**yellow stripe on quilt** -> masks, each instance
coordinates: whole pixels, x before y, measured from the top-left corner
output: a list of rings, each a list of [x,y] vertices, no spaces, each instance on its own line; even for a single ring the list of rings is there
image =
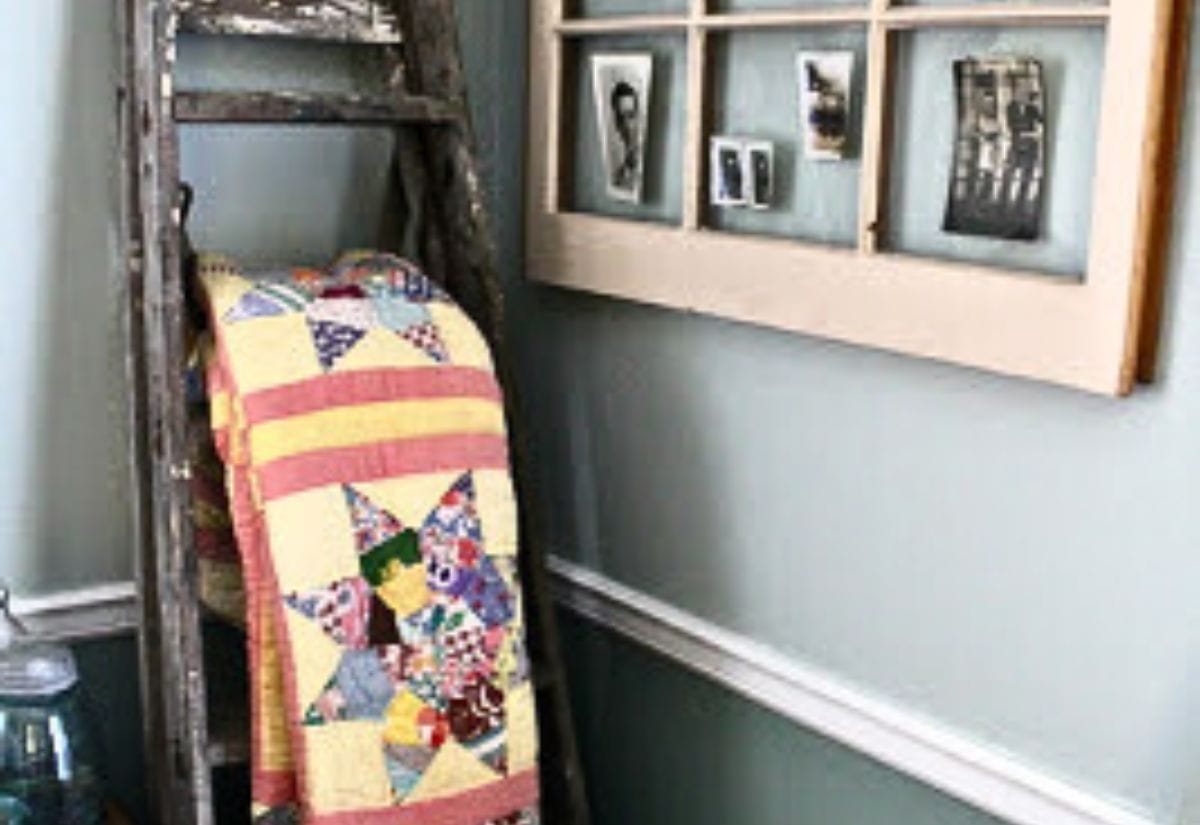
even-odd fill
[[[226,429],[230,423],[232,399],[227,392],[220,391],[210,394],[210,414],[211,426],[214,431],[218,431]]]
[[[260,708],[266,709],[265,713],[258,714],[255,721],[258,727],[260,768],[267,771],[285,771],[294,768],[294,758],[286,714],[281,709],[285,707],[283,669],[270,601],[262,598],[259,609],[259,626],[260,632],[258,685]]]
[[[454,434],[503,434],[505,423],[502,409],[495,401],[461,398],[380,403],[330,409],[256,425],[250,432],[250,452],[252,463],[256,466],[290,456],[328,449],[356,446],[402,439]]]

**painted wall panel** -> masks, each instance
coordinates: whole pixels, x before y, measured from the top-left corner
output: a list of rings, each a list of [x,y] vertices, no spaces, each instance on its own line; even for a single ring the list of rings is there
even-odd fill
[[[5,393],[0,409],[0,574],[22,593],[36,593],[131,577],[128,481],[125,459],[125,389],[123,383],[121,309],[117,300],[116,227],[118,184],[115,173],[116,81],[115,20],[109,2],[48,1],[6,4],[6,28],[0,36],[0,107],[5,122],[0,149],[0,250],[4,252],[5,283],[0,295],[0,381]]]
[[[634,645],[615,638],[576,617],[562,613],[562,622],[586,777],[596,825],[627,823],[683,823],[709,825],[743,822],[759,825],[886,825],[998,825],[999,821],[953,800],[820,737],[803,731]]]
[[[1171,263],[1162,379],[1130,400],[1112,401],[953,367],[530,285],[510,264],[513,328],[520,345],[548,524],[558,553],[836,673],[866,688],[1010,751],[1084,786],[1146,808],[1165,821],[1200,821],[1195,805],[1200,786],[1200,599],[1200,521],[1191,493],[1200,467],[1200,372],[1200,287],[1190,275],[1200,260],[1194,155],[1200,143],[1195,100],[1188,102]],[[509,105],[485,115],[485,136],[494,140],[497,204],[501,216],[520,209],[523,137],[518,115]],[[474,55],[477,65],[504,62],[524,33],[515,4],[468,3],[474,26],[494,29],[492,48]],[[477,98],[507,100],[522,89],[517,78],[480,69],[473,76]],[[1189,90],[1200,80],[1200,64],[1193,53]],[[506,260],[519,248],[507,237]]]

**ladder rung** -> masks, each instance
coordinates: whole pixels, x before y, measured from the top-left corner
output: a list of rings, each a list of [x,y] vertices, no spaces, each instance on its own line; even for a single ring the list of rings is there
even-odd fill
[[[279,0],[266,4],[259,0],[175,0],[175,8],[179,15],[179,30],[192,33],[275,37],[372,44],[394,44],[400,42],[401,36],[394,16],[374,0]]]
[[[174,116],[179,123],[324,124],[445,124],[457,121],[460,116],[457,107],[429,97],[411,96],[398,99],[375,99],[359,96],[285,92],[182,91],[176,94],[174,100]]]

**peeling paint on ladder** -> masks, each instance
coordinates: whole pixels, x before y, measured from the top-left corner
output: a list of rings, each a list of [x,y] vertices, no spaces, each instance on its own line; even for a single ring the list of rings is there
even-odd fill
[[[183,14],[206,19],[198,25],[205,30],[263,36],[305,33],[320,33],[338,38],[372,42],[397,42],[398,26],[394,14],[387,11],[375,0],[226,0],[177,0],[176,7]]]

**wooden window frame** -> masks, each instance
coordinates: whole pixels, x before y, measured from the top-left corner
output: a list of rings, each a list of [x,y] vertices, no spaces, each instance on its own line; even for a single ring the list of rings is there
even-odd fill
[[[863,0],[863,6],[724,13],[710,12],[710,0],[690,0],[684,13],[582,19],[568,16],[571,0],[532,0],[526,269],[533,280],[1037,379],[1108,395],[1124,395],[1152,376],[1186,49],[1190,0],[1111,0],[1105,5],[1004,2],[955,6],[898,6],[894,0]],[[887,110],[896,33],[914,28],[1018,26],[1104,26],[1108,32],[1098,130],[1088,259],[1082,280],[915,256],[883,250],[890,114]],[[857,242],[853,249],[712,230],[703,227],[713,34],[744,29],[774,30],[848,25],[864,26],[868,53]],[[564,119],[574,90],[565,61],[569,41],[584,36],[680,32],[687,35],[687,105],[684,150],[682,221],[674,227],[568,211],[563,196],[571,133]]]

